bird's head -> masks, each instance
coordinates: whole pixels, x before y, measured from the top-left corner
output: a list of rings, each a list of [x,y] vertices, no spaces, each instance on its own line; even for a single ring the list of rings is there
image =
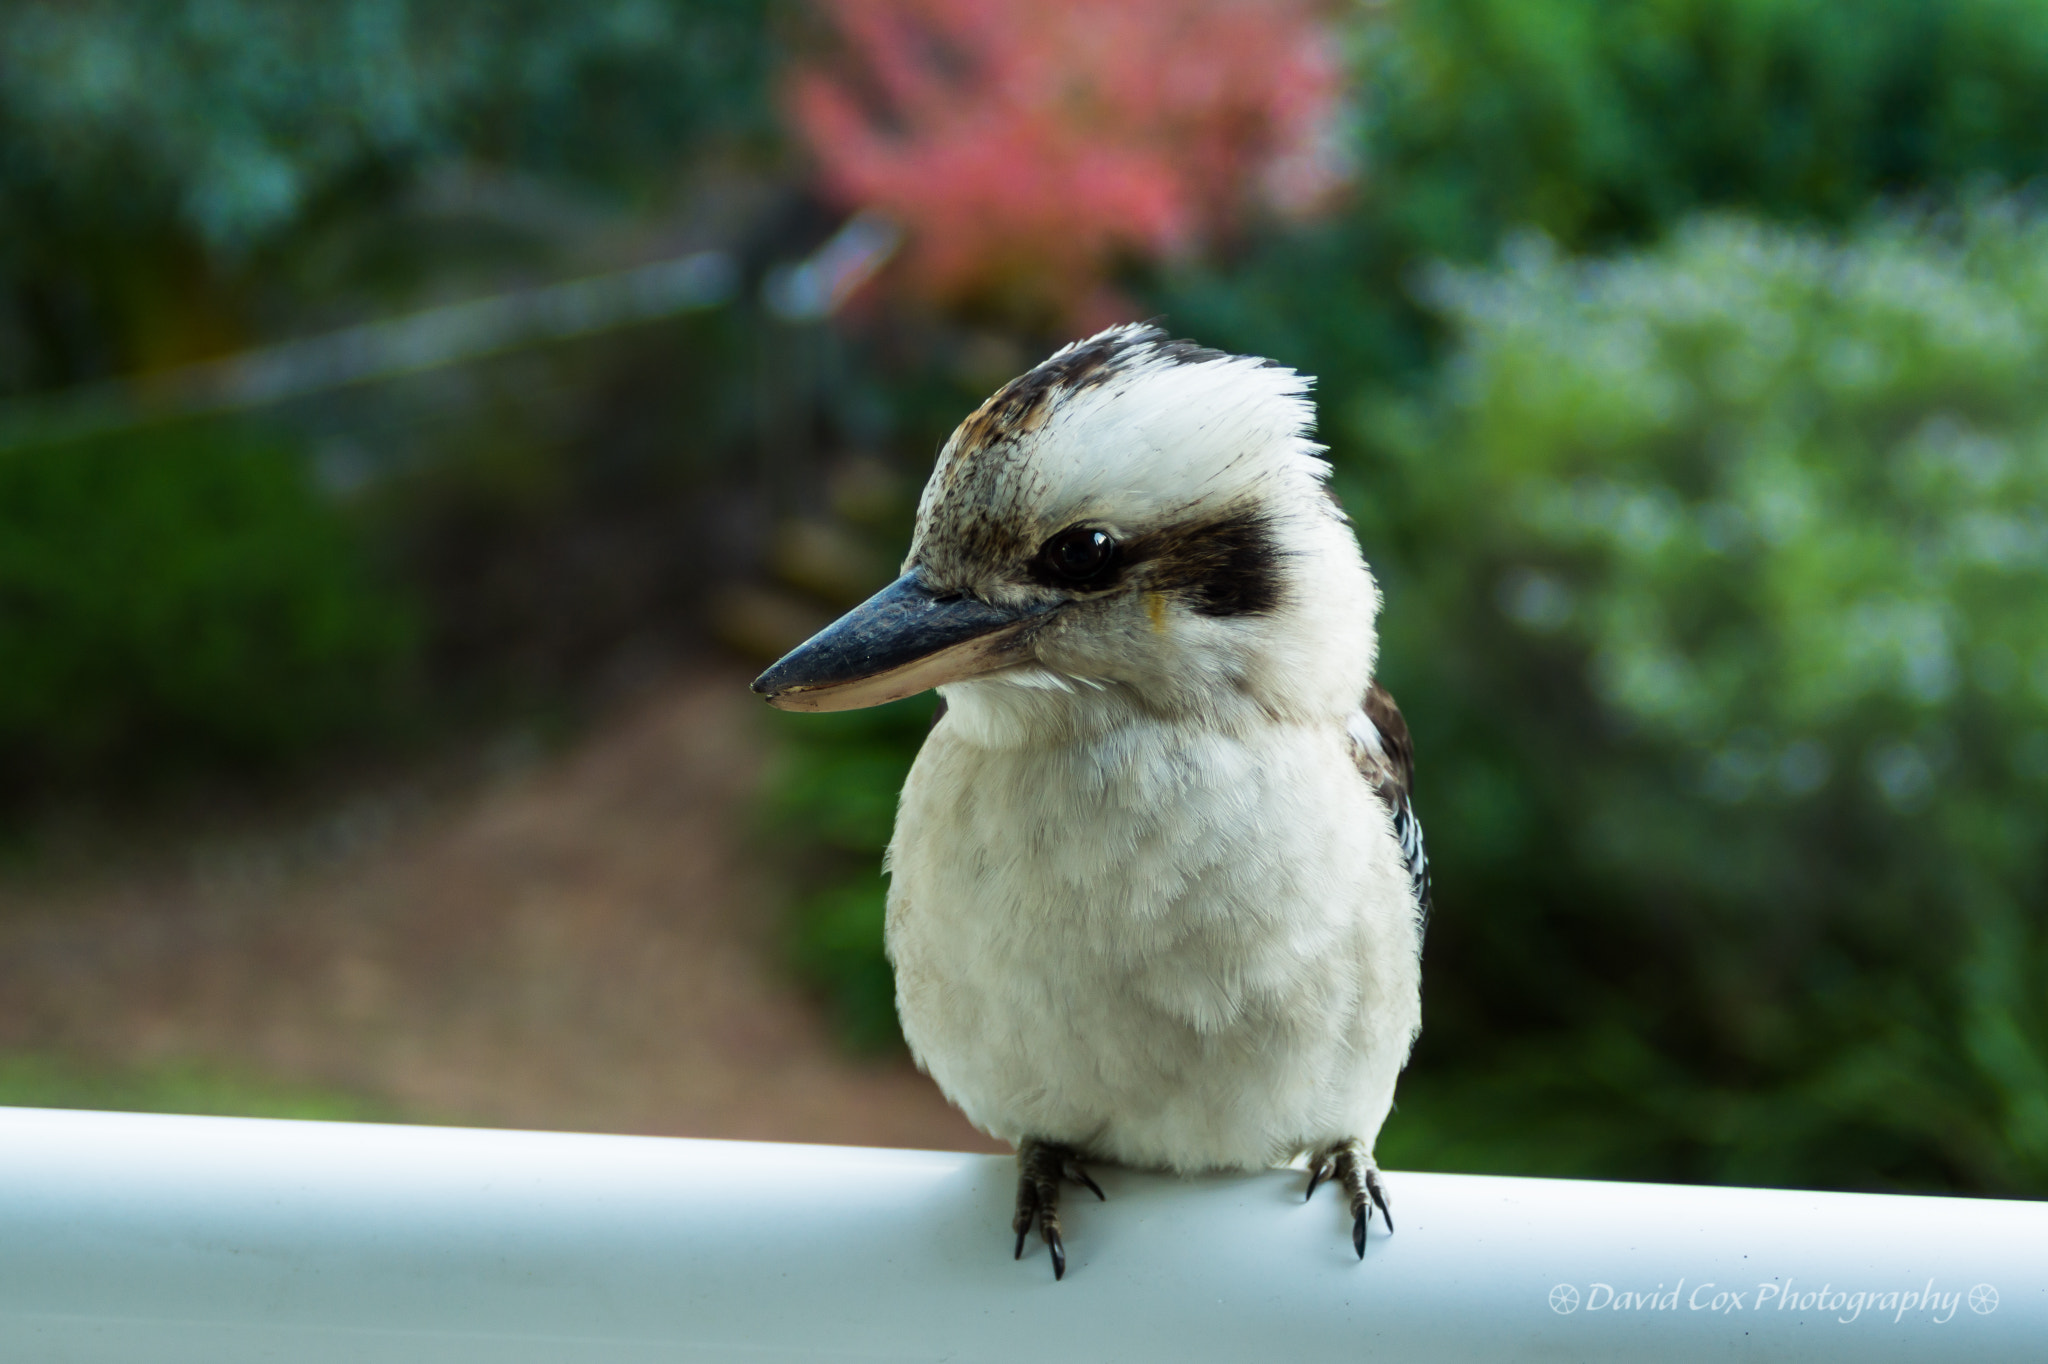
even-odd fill
[[[1378,594],[1346,521],[1323,487],[1328,466],[1306,434],[1313,417],[1306,376],[1257,358],[1228,355],[1170,339],[1151,325],[1126,325],[1069,346],[1002,388],[953,432],[921,497],[913,541],[900,578],[763,673],[753,688],[784,710],[831,710],[870,706],[941,686],[957,709],[1070,724],[1076,707],[1219,715],[1248,710],[1301,718],[1349,713],[1372,674]]]

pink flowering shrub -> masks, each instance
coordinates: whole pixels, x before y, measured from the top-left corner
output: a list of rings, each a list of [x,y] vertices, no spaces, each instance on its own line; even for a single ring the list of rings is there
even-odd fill
[[[881,210],[911,232],[906,282],[932,301],[1038,324],[1088,325],[1126,312],[1108,286],[1109,275],[1125,260],[1182,257],[1228,239],[1256,215],[1304,215],[1330,200],[1343,175],[1332,149],[1344,74],[1320,4],[1306,0],[818,0],[838,40],[835,51],[798,66],[789,87],[790,110],[819,162],[826,191],[848,205]]]

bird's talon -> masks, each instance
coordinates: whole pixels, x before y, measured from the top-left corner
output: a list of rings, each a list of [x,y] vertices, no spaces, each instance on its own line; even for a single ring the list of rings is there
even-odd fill
[[[1328,1165],[1319,1160],[1312,1163],[1309,1170],[1310,1176],[1304,1202],[1312,1201],[1315,1191],[1328,1172]]]
[[[1064,1278],[1066,1260],[1058,1209],[1061,1179],[1069,1179],[1089,1189],[1100,1200],[1107,1201],[1104,1191],[1076,1161],[1077,1153],[1070,1147],[1028,1138],[1019,1144],[1019,1179],[1013,1228],[1018,1236],[1014,1257],[1020,1259],[1030,1229],[1035,1223],[1047,1245],[1057,1281]]]
[[[1329,1144],[1310,1155],[1310,1195],[1325,1176],[1340,1184],[1348,1196],[1348,1205],[1353,1217],[1352,1244],[1360,1259],[1364,1258],[1370,1220],[1375,1206],[1380,1210],[1390,1234],[1393,1226],[1388,1203],[1369,1149],[1363,1141],[1354,1138]]]

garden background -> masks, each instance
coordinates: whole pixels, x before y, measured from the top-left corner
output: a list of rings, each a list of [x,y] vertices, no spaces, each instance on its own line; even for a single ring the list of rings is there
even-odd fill
[[[838,717],[777,717],[745,702],[749,672],[890,577],[936,443],[993,386],[1067,338],[1134,316],[1314,373],[1336,484],[1386,592],[1381,673],[1411,719],[1438,898],[1425,961],[1425,1030],[1380,1154],[1397,1167],[2040,1195],[2048,1190],[2048,228],[2048,13],[2018,0],[1395,0],[1350,6],[1293,0],[442,0],[21,0],[0,21],[0,1100],[846,1140],[973,1142],[900,1056],[881,945],[880,847],[931,700]]]

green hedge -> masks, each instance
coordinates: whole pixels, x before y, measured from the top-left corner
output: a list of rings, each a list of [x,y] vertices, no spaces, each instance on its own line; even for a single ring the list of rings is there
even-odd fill
[[[1739,203],[1772,215],[1853,220],[1875,194],[1957,184],[1986,173],[2011,179],[2037,173],[2048,156],[2048,14],[2023,0],[1601,0],[1403,0],[1367,31],[1364,76],[1371,117],[1366,189],[1379,212],[1438,249],[1487,251],[1501,224],[1529,224],[1572,244],[1646,238],[1698,208]]]
[[[415,643],[414,612],[372,573],[364,547],[342,511],[314,487],[301,452],[253,429],[205,423],[0,453],[0,755],[14,796],[62,783],[96,782],[197,764],[267,764],[389,719]]]
[[[2048,607],[2048,221],[1997,202],[1942,220],[1880,219],[1845,242],[1741,219],[1702,218],[1651,252],[1579,262],[1525,239],[1498,270],[1439,276],[1434,292],[1457,343],[1439,379],[1417,400],[1368,404],[1349,421],[1381,461],[1348,481],[1367,525],[1399,520],[1407,546],[1385,624],[1386,669],[1411,701],[1442,910],[1430,963],[1430,1070],[1482,1084],[1498,1121],[1605,1120],[1601,1171],[1797,1183],[2048,1190]]]

